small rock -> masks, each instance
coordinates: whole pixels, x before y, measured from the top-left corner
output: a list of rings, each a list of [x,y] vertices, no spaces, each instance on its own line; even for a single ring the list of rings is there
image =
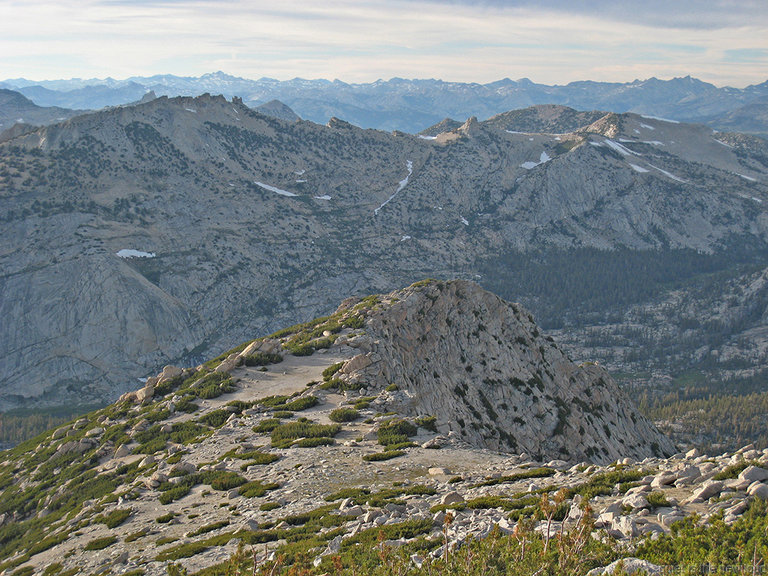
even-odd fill
[[[443,495],[440,501],[440,505],[446,505],[457,504],[465,502],[464,497],[454,490]]]
[[[722,481],[708,481],[691,495],[687,502],[691,503],[702,502],[718,494],[722,491],[724,485]]]
[[[664,486],[671,485],[678,477],[676,473],[666,471],[658,474],[653,480],[650,485],[652,489],[658,489]]]
[[[448,469],[440,467],[434,467],[428,469],[428,474],[431,476],[446,476],[451,474],[451,473]]]
[[[102,435],[104,432],[104,428],[100,427],[96,427],[91,429],[86,432],[85,437],[90,438],[96,437]]]
[[[639,572],[651,576],[659,575],[663,573],[663,567],[651,563],[647,561],[634,558],[625,558],[614,562],[606,566],[593,569],[588,572],[586,576],[602,576],[614,574],[621,566],[626,574],[632,575]]]
[[[647,500],[643,495],[639,494],[632,494],[622,499],[622,505],[631,507],[634,510],[645,509],[650,506]]]
[[[122,458],[126,456],[130,455],[131,452],[125,444],[122,444],[116,448],[114,453],[114,457],[117,458]]]

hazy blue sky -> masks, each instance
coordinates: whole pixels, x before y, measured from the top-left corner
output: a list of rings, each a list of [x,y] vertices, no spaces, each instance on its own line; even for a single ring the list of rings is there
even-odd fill
[[[528,78],[541,83],[565,83],[575,80],[629,81],[636,78],[684,76],[688,74],[716,84],[741,87],[768,79],[768,0],[711,1],[659,0],[557,0],[553,1],[389,0],[229,0],[225,2],[189,0],[0,0],[0,78],[24,77],[38,80],[75,77],[124,77],[165,73],[194,76],[218,70],[249,78],[268,76],[283,80],[297,77],[339,79],[353,83],[398,77],[487,82],[503,78]]]

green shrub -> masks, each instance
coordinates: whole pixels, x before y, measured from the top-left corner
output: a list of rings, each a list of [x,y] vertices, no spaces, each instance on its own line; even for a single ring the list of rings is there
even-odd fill
[[[393,384],[388,385],[385,389],[385,391],[390,392],[398,391],[399,390],[399,386],[398,385],[393,383]]]
[[[281,421],[276,418],[270,418],[262,421],[252,428],[254,432],[259,433],[264,433],[271,432],[281,425]]]
[[[287,410],[279,410],[272,412],[271,416],[274,418],[279,419],[285,419],[292,418],[295,414],[294,412]]]
[[[288,349],[294,356],[299,356],[301,357],[306,356],[310,356],[314,353],[315,349],[311,344],[305,343],[303,344],[289,346]]]
[[[476,485],[475,487],[480,487],[491,486],[506,483],[511,483],[527,479],[548,477],[553,475],[557,472],[554,469],[545,467],[539,467],[526,470],[515,474],[486,479],[485,481]]]
[[[179,402],[175,404],[176,411],[184,413],[192,413],[196,412],[200,407],[188,398],[182,398]]]
[[[662,491],[654,491],[647,496],[647,500],[650,505],[655,508],[660,507],[666,507],[671,505]]]
[[[275,353],[267,354],[269,353],[256,352],[255,354],[246,356],[243,363],[247,366],[264,366],[279,363],[283,361],[283,357],[279,354]]]
[[[84,550],[89,551],[95,551],[104,549],[114,544],[118,541],[117,537],[113,536],[106,536],[108,537],[99,538],[92,540],[85,544]]]
[[[131,509],[116,509],[108,514],[97,517],[95,521],[105,524],[110,529],[117,527],[127,520],[131,513]]]
[[[211,524],[205,525],[187,535],[190,537],[193,537],[208,533],[222,528],[229,525],[229,520],[224,520],[217,522]]]
[[[158,523],[168,523],[174,519],[175,515],[174,513],[169,513],[164,515],[163,515],[156,518],[155,521]]]
[[[219,428],[228,420],[232,413],[227,410],[220,409],[212,411],[198,419],[199,423],[205,424],[214,428]]]
[[[322,372],[323,380],[326,381],[330,380],[343,366],[344,362],[338,362],[328,367]]]
[[[294,442],[293,446],[305,448],[311,448],[326,445],[331,445],[335,444],[335,440],[333,438],[325,437],[316,437],[312,438],[303,438]]]
[[[149,529],[145,527],[136,532],[132,533],[125,537],[125,542],[129,543],[137,540],[145,536],[149,533]]]
[[[280,456],[276,454],[268,453],[255,450],[249,452],[238,454],[234,454],[235,457],[239,459],[248,460],[245,465],[247,467],[253,465],[264,465],[272,463],[279,460]]]
[[[433,432],[437,432],[436,422],[437,418],[434,416],[420,416],[415,421],[416,425],[425,429],[429,430]]]
[[[365,321],[362,316],[351,316],[343,321],[342,325],[347,328],[354,329],[359,329],[364,327]]]
[[[317,397],[309,395],[311,396],[304,396],[296,399],[296,400],[287,403],[282,406],[278,407],[283,410],[298,411],[302,411],[314,406],[318,404],[319,400]]]
[[[247,480],[235,472],[220,470],[211,470],[200,474],[201,483],[207,484],[213,489],[219,491],[226,491],[240,486],[246,483]]]
[[[249,498],[263,496],[268,491],[279,488],[279,484],[275,483],[268,483],[264,484],[259,481],[253,481],[243,484],[239,489],[239,494],[244,497]]]
[[[378,443],[384,446],[387,446],[407,442],[409,437],[417,434],[417,427],[413,424],[403,419],[391,419],[381,423],[377,432]]]
[[[281,507],[280,503],[274,502],[266,502],[262,504],[259,506],[260,511],[264,511],[267,512]]]
[[[387,451],[364,455],[363,460],[368,462],[383,461],[395,458],[404,455],[405,453],[404,451],[394,450],[389,450]]]
[[[271,436],[273,446],[278,445],[283,445],[286,441],[290,441],[301,438],[314,438],[327,437],[332,438],[341,430],[341,426],[337,424],[327,425],[321,425],[305,419],[294,422],[283,423],[272,430]]]
[[[727,467],[713,476],[714,480],[720,481],[737,478],[742,471],[751,465],[760,466],[762,465],[758,462],[754,461],[743,461]]]
[[[360,416],[359,412],[353,408],[339,408],[335,409],[330,413],[329,418],[333,421],[338,423],[349,422],[353,421],[359,418]]]

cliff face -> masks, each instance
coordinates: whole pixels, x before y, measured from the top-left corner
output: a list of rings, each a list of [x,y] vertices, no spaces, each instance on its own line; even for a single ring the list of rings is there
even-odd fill
[[[362,382],[378,392],[393,384],[399,389],[387,393],[386,408],[411,416],[434,415],[442,432],[454,432],[471,445],[508,452],[525,452],[539,459],[586,460],[605,463],[624,457],[641,458],[673,453],[672,443],[633,408],[604,369],[592,364],[577,366],[551,340],[540,332],[529,313],[467,281],[426,282],[388,295],[381,307],[372,311],[366,327],[368,339],[362,348],[371,364],[342,377],[352,382]]]

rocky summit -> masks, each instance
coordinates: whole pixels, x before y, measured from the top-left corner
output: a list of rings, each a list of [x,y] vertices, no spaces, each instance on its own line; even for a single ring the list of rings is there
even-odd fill
[[[767,265],[768,146],[762,139],[632,114],[584,113],[548,105],[485,120],[443,124],[424,137],[362,129],[334,118],[326,125],[271,117],[248,108],[241,100],[206,95],[195,98],[156,98],[136,105],[106,110],[20,134],[0,144],[0,318],[0,398],[0,409],[111,401],[167,364],[191,365],[252,336],[329,312],[346,296],[388,291],[426,277],[470,278],[507,299],[523,302],[544,326],[568,328],[562,342],[625,311],[633,304],[663,304],[673,289],[685,300],[691,285],[721,278],[737,282]],[[746,338],[763,351],[764,317],[752,312],[731,323],[725,311],[717,318],[686,329],[685,338],[667,338],[635,354],[659,350],[658,358],[643,358],[637,372],[651,373],[650,361],[667,372],[710,357],[733,339]],[[628,329],[652,335],[645,315],[625,319],[599,351],[606,363],[623,357]],[[575,345],[568,349],[576,359],[595,358]],[[764,355],[746,359],[759,370]],[[718,311],[704,300],[697,307]]]
[[[2,454],[0,514],[0,570],[22,569],[27,573],[42,573],[53,564],[61,571],[126,573],[140,568],[147,574],[164,574],[172,561],[193,572],[226,561],[240,543],[265,545],[254,558],[259,564],[298,545],[318,558],[366,542],[381,531],[398,546],[416,538],[439,539],[445,546],[488,534],[495,525],[507,532],[533,512],[540,496],[565,488],[572,509],[563,523],[583,517],[579,502],[597,494],[595,518],[612,538],[627,539],[653,531],[662,532],[686,514],[724,508],[734,518],[746,509],[748,499],[766,491],[765,455],[754,450],[711,462],[693,453],[668,459],[672,444],[632,408],[603,369],[594,365],[576,366],[538,329],[526,311],[464,281],[425,281],[389,294],[345,301],[334,314],[248,342],[196,368],[167,367],[114,404],[54,430]],[[716,473],[745,459],[757,462],[732,482],[710,481]],[[442,524],[447,511],[456,516],[449,535]],[[706,500],[722,493],[730,497],[711,509]],[[427,547],[438,557],[447,548]],[[629,516],[618,513],[624,506],[633,510]]]

